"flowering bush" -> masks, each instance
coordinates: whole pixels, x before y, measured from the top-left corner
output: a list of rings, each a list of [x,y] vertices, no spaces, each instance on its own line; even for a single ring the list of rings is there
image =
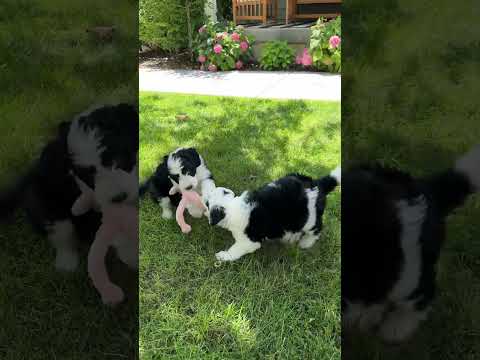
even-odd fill
[[[285,70],[291,65],[292,65],[295,58],[294,51],[288,44],[286,41],[271,41],[264,44],[260,60],[260,65],[262,69],[269,70],[277,70],[281,69]]]
[[[313,62],[312,56],[310,54],[308,49],[306,48],[304,48],[303,52],[296,57],[296,64],[298,65],[302,65],[305,67],[307,67],[312,66]]]
[[[252,59],[253,55],[252,44],[253,46],[253,39],[245,34],[243,27],[239,26],[236,27],[231,24],[226,26],[216,23],[210,23],[202,26],[198,30],[198,35],[194,46],[197,56],[197,60],[200,64],[200,68],[204,70],[214,71],[221,70],[223,71],[236,69],[240,69]]]
[[[341,72],[341,18],[340,16],[328,22],[323,18],[318,19],[317,24],[312,27],[312,34],[310,40],[309,52],[312,56],[313,64],[316,68],[333,72]]]

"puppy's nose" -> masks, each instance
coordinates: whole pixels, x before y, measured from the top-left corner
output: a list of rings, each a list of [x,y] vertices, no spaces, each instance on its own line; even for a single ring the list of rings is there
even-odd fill
[[[186,190],[192,190],[193,188],[192,184],[191,186],[190,184],[187,188],[186,186]]]

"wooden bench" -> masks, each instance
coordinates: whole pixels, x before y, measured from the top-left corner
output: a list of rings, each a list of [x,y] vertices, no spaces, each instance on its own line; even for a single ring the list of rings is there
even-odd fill
[[[286,23],[299,19],[317,19],[321,17],[329,18],[333,18],[340,15],[340,11],[321,13],[299,13],[298,11],[299,5],[341,5],[342,0],[286,0]]]
[[[276,19],[278,15],[278,0],[232,0],[232,4],[233,18],[235,24],[238,24],[239,21],[245,20],[249,21],[252,20],[260,20],[263,24],[267,23],[268,18],[272,18]]]

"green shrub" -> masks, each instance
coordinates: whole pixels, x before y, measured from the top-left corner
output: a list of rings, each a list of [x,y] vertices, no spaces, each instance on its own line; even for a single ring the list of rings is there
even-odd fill
[[[211,71],[240,69],[253,58],[252,48],[253,38],[245,34],[242,26],[235,27],[232,22],[226,26],[219,23],[210,23],[200,27],[197,31],[198,35],[194,46],[197,57],[197,61],[201,64],[202,69]]]
[[[313,59],[313,65],[320,70],[326,70],[332,72],[341,72],[341,18],[340,16],[328,22],[323,18],[318,19],[317,24],[312,27],[312,32],[310,40],[310,45],[309,49]]]
[[[284,70],[293,64],[295,54],[294,50],[290,47],[286,41],[273,41],[265,43],[260,59],[260,68],[267,70]]]
[[[194,34],[194,29],[197,29],[204,21],[204,8],[206,0],[140,0],[139,5],[139,35],[141,43],[164,50],[170,51],[174,51],[190,47],[189,40],[191,40]]]

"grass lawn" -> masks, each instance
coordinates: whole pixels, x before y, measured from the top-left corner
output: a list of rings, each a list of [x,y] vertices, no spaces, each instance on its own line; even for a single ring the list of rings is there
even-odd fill
[[[205,219],[187,219],[193,229],[191,234],[183,235],[174,221],[162,219],[160,207],[147,198],[141,202],[140,249],[140,357],[146,359],[340,359],[340,256],[340,192],[336,191],[330,195],[324,219],[325,225],[320,241],[311,249],[306,251],[296,248],[270,245],[233,263],[216,266],[214,254],[234,243],[230,233],[217,227],[210,227]],[[205,159],[219,186],[226,186],[239,193],[247,189],[252,189],[292,171],[298,171],[318,178],[335,167],[340,162],[340,104],[331,102],[279,101],[148,93],[140,93],[140,164],[140,175],[143,180],[152,173],[162,156],[180,146],[195,146]],[[186,113],[190,120],[179,123],[174,116]]]
[[[1,0],[0,5],[0,138],[0,190],[26,170],[26,166],[37,156],[59,122],[66,120],[95,103],[137,100],[137,5],[135,1],[100,1],[88,0],[76,1],[44,0]],[[0,356],[1,360],[18,359],[92,359],[118,358],[122,355],[131,358],[136,351],[137,317],[137,299],[133,291],[132,300],[115,311],[103,307],[96,292],[87,278],[85,260],[75,274],[59,274],[53,268],[54,250],[46,240],[35,235],[20,211],[10,224],[0,223]],[[101,45],[90,39],[85,31],[87,27],[106,24],[118,27],[112,44]],[[135,289],[137,281],[133,278],[124,282]]]
[[[448,168],[457,157],[480,141],[480,104],[478,100],[480,68],[478,64],[479,44],[478,26],[469,26],[478,23],[477,14],[467,11],[467,7],[453,6],[445,1],[438,1],[433,13],[428,1],[371,3],[354,0],[344,7],[347,15],[343,18],[345,42],[356,46],[346,47],[343,55],[342,144],[343,166],[352,161],[377,159],[384,163],[406,170],[417,176],[427,175]],[[386,347],[365,338],[356,338],[348,360],[391,360],[418,359],[423,360],[480,359],[480,230],[478,226],[480,217],[480,196],[476,195],[447,220],[447,238],[438,269],[439,290],[429,318],[411,342],[399,347]],[[463,22],[450,22],[447,27],[442,19],[461,17]],[[459,32],[465,35],[458,39]]]

